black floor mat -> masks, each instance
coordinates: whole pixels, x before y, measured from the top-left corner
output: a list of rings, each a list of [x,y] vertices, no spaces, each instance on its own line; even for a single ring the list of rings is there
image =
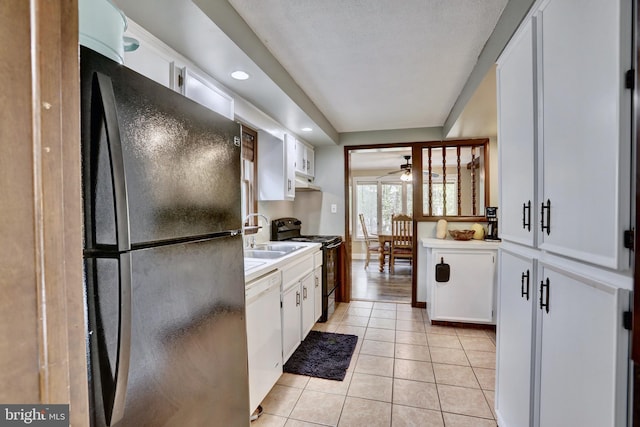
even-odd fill
[[[315,331],[311,331],[289,359],[284,366],[284,372],[321,378],[342,381],[346,375],[346,371],[349,366],[358,338],[354,335],[339,334]]]

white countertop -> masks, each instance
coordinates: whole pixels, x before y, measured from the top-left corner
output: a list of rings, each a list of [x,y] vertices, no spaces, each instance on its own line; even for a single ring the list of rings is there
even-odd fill
[[[423,247],[430,248],[459,249],[498,249],[502,241],[489,241],[472,239],[467,241],[460,241],[449,238],[445,239],[429,238],[421,238],[420,240],[422,243]]]
[[[245,258],[245,284],[246,284],[287,264],[297,258],[313,253],[321,248],[321,243],[295,242],[265,242],[267,245],[272,243],[276,244],[280,243],[293,244],[297,246],[305,246],[282,257],[275,259],[267,259]]]

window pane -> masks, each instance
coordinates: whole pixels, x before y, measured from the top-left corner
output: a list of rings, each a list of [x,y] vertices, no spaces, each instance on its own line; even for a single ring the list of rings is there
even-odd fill
[[[364,216],[366,226],[369,233],[378,233],[377,214],[377,183],[357,183],[357,202],[356,217],[359,218],[359,214],[363,214]],[[356,227],[356,237],[364,238],[364,235],[358,219],[358,227]]]
[[[407,206],[407,210],[405,214],[413,216],[413,189],[412,184],[407,183],[409,184],[406,184],[406,192]]]
[[[392,214],[402,213],[402,184],[398,183],[382,183],[382,207],[381,211],[382,217],[382,225],[381,232],[389,232],[391,229],[391,218]]]

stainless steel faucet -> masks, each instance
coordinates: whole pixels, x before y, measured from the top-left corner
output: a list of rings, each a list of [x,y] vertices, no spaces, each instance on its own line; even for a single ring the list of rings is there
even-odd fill
[[[243,232],[248,225],[248,220],[252,217],[262,217],[265,221],[267,225],[271,222],[270,221],[268,217],[262,214],[258,213],[252,213],[247,215],[243,221]],[[249,244],[250,249],[255,247],[255,237],[253,236],[252,235]]]
[[[260,213],[250,213],[244,218],[243,223],[243,229],[247,224],[248,220],[252,217],[262,217],[268,225],[270,221],[268,217]]]

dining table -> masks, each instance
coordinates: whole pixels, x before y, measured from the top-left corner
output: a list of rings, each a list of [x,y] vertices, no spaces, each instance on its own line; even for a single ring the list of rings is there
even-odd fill
[[[391,232],[386,233],[380,233],[377,235],[379,244],[379,272],[383,272],[386,260],[386,255],[390,253],[390,249],[392,238]]]

